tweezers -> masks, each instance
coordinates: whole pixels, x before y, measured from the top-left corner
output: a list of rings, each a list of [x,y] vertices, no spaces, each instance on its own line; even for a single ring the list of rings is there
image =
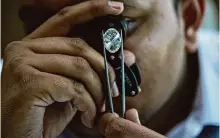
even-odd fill
[[[114,113],[114,108],[113,104],[111,91],[110,84],[109,72],[108,67],[108,63],[107,59],[106,50],[107,49],[103,48],[104,57],[105,71],[106,79],[107,89],[106,100],[107,104],[106,105],[108,110],[112,113]],[[122,78],[121,79],[122,81],[121,86],[122,84],[121,89],[121,98],[122,110],[122,114],[121,112],[123,119],[125,116],[125,110],[126,106],[125,99],[125,82],[124,65],[124,61],[123,44],[123,40],[122,42],[120,50],[121,48],[121,74]],[[122,30],[120,33],[121,36],[120,36],[122,39]],[[104,35],[104,32],[101,33]],[[104,46],[104,41],[103,44]]]
[[[104,21],[104,26],[101,33],[102,39],[102,47],[103,51],[102,52],[104,57],[105,73],[106,78],[105,83],[105,88],[106,104],[106,108],[107,112],[114,113],[114,109],[112,97],[110,78],[108,64],[110,64],[113,68],[115,72],[116,76],[116,83],[118,87],[120,92],[121,102],[121,113],[119,113],[123,119],[124,117],[125,119],[126,105],[126,96],[133,96],[137,95],[140,91],[140,76],[139,72],[137,68],[131,68],[127,67],[124,61],[124,51],[123,53],[124,45],[125,34],[126,32],[127,26],[126,22],[123,21],[121,17],[117,16],[108,16],[103,19],[105,22]]]

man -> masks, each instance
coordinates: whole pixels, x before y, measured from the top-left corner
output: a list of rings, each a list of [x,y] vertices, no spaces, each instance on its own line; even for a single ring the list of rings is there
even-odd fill
[[[116,1],[99,0],[81,1],[73,0],[55,1],[51,0],[43,1],[23,0],[23,4],[35,5],[36,9],[28,7],[20,12],[26,31],[28,34],[23,40],[10,43],[5,50],[4,63],[2,77],[2,115],[3,137],[56,137],[60,135],[62,137],[67,137],[74,134],[80,137],[99,137],[100,133],[107,137],[164,137],[159,134],[167,135],[171,137],[191,137],[202,136],[203,129],[202,125],[192,133],[188,134],[187,130],[182,121],[187,125],[188,118],[192,117],[194,101],[197,96],[198,72],[198,61],[196,52],[197,48],[197,32],[200,26],[204,12],[205,6],[205,0],[185,0],[181,1],[173,0],[126,0],[122,2]],[[125,61],[128,66],[136,64],[140,70],[142,80],[141,87],[142,91],[138,96],[126,99],[128,110],[126,114],[126,120],[117,117],[117,115],[109,114],[102,115],[104,111],[104,99],[102,85],[104,78],[103,72],[104,68],[103,57],[96,51],[97,47],[94,42],[93,44],[88,44],[87,40],[78,39],[76,32],[81,31],[84,35],[93,38],[92,32],[85,29],[86,25],[78,26],[84,24],[98,17],[108,15],[117,15],[121,14],[125,17],[132,19],[129,25],[128,31],[130,32],[125,41]],[[113,96],[117,97],[119,93],[116,86],[113,84]],[[114,98],[115,108],[119,108],[119,98]],[[114,81],[114,72],[110,69],[112,85]],[[176,126],[178,127],[173,131],[169,131]],[[186,131],[184,135],[179,132]],[[216,124],[216,119],[212,123]]]

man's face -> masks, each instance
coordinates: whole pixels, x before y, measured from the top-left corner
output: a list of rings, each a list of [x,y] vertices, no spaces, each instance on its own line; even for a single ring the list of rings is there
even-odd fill
[[[184,29],[182,21],[182,18],[177,15],[174,7],[173,0],[124,0],[124,10],[122,14],[124,16],[135,20],[129,24],[129,33],[127,38],[125,42],[125,49],[129,50],[135,55],[136,59],[136,64],[140,70],[142,81],[141,86],[142,92],[135,97],[131,98],[127,98],[127,108],[136,108],[139,112],[141,121],[145,121],[157,111],[168,99],[177,86],[181,79],[184,63]],[[67,5],[76,4],[83,1],[80,0],[55,0],[40,1],[40,0],[35,3],[46,6],[50,10],[58,11]],[[118,99],[115,99],[114,103],[117,103]],[[31,0],[25,0],[27,3]],[[84,33],[87,35],[87,32]]]

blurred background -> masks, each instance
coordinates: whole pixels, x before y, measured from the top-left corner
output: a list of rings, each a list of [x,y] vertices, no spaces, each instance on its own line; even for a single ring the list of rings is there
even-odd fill
[[[2,38],[1,51],[2,51],[1,55],[3,55],[3,50],[6,45],[11,42],[15,40],[20,40],[24,35],[23,28],[22,30],[22,25],[18,17],[19,0],[1,0],[2,4]],[[202,28],[213,30],[219,30],[219,0],[207,0],[207,6],[205,16],[205,18],[203,22]]]

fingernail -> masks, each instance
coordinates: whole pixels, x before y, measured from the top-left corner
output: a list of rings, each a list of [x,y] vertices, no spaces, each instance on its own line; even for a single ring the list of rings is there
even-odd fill
[[[139,117],[137,110],[136,112],[137,120],[136,120],[138,124],[141,124]]]
[[[140,121],[138,113],[136,109],[134,110],[135,112],[134,111],[135,115],[135,119],[136,121],[135,120],[136,123],[141,124],[141,121]]]
[[[122,2],[112,1],[108,1],[108,5],[113,8],[118,9],[123,9],[123,3]]]
[[[138,117],[137,122],[137,123],[141,125],[140,119]]]
[[[138,87],[138,92],[140,93],[142,91],[140,87]]]
[[[83,114],[81,117],[82,122],[86,127],[91,128],[93,127],[91,120],[90,121],[86,114]]]
[[[112,96],[115,97],[119,96],[119,92],[116,82],[113,83],[112,92]]]

